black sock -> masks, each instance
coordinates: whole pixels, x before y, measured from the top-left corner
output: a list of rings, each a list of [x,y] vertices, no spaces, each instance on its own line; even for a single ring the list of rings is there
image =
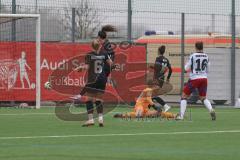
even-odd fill
[[[93,102],[91,101],[87,101],[86,104],[86,106],[88,114],[93,114],[94,113],[94,109]]]
[[[151,99],[157,101],[157,103],[161,104],[163,106],[166,104],[164,100],[162,98],[158,97],[155,97]]]
[[[162,109],[158,106],[153,105],[153,107],[152,105],[153,109],[159,112],[162,112]]]
[[[97,101],[95,102],[97,111],[98,115],[99,114],[103,113],[103,105],[101,101]]]

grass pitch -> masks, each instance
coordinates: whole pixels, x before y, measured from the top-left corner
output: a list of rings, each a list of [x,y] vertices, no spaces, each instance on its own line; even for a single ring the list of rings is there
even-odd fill
[[[129,121],[112,118],[113,113],[110,113],[105,116],[105,127],[101,128],[96,125],[94,127],[82,128],[80,122],[68,122],[62,121],[56,118],[53,108],[43,108],[39,110],[21,109],[10,109],[2,108],[0,111],[0,160],[124,160],[155,160],[159,159],[182,160],[187,160],[191,159],[198,160],[206,159],[213,160],[235,160],[240,159],[240,110],[236,109],[217,109],[217,121],[214,122],[210,120],[210,116],[205,108],[192,108],[192,121],[170,121],[157,119],[140,121],[134,120]],[[127,109],[122,108],[114,110],[114,112],[126,112]],[[175,108],[172,112],[178,112]]]

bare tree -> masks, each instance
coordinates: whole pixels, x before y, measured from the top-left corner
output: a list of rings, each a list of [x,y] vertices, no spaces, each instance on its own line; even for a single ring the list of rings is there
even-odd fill
[[[69,37],[71,37],[73,29],[72,22],[72,10],[69,10],[69,8],[74,8],[75,10],[75,38],[78,39],[85,39],[89,38],[93,36],[93,34],[100,25],[101,21],[103,20],[102,16],[99,15],[99,12],[97,8],[95,8],[93,4],[92,4],[87,0],[80,0],[76,2],[69,5],[71,7],[68,7],[65,11],[63,19],[62,18],[61,23],[63,23],[64,28]]]

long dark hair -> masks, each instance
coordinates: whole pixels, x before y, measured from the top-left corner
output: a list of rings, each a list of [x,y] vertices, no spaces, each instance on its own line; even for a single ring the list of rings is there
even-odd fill
[[[98,37],[100,37],[102,39],[106,39],[107,35],[106,31],[107,32],[115,32],[118,30],[114,27],[116,26],[110,25],[106,25],[102,27],[102,28],[98,33]]]

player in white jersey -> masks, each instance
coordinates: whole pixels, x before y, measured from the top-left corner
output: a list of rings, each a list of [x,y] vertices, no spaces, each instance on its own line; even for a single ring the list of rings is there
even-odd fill
[[[24,82],[24,78],[25,78],[28,84],[29,88],[31,88],[30,83],[30,82],[27,71],[26,70],[26,66],[30,71],[31,69],[27,63],[26,58],[26,53],[23,51],[22,50],[21,56],[22,57],[18,59],[18,61],[20,72],[20,78],[22,86],[22,88],[25,88]]]
[[[184,115],[186,110],[187,104],[187,99],[195,89],[198,89],[199,95],[199,99],[201,100],[208,110],[211,116],[212,120],[216,120],[216,115],[214,110],[210,102],[206,97],[207,91],[207,85],[208,83],[207,76],[209,65],[209,59],[207,54],[203,52],[203,42],[196,42],[195,45],[196,52],[190,55],[190,57],[186,65],[185,66],[185,72],[189,71],[190,69],[190,78],[188,82],[184,87],[182,95],[182,97],[180,105],[180,112],[179,116],[175,119],[180,120],[184,119]]]

